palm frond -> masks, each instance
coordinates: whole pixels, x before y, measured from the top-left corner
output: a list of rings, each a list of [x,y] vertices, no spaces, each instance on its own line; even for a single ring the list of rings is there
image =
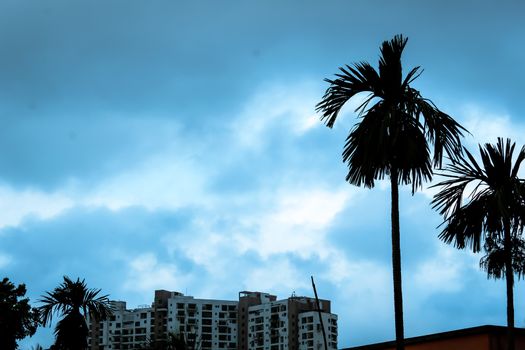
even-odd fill
[[[328,127],[332,127],[340,111],[345,103],[355,95],[364,92],[368,92],[375,96],[377,91],[379,76],[375,69],[366,62],[355,63],[354,67],[348,66],[338,68],[342,72],[336,75],[337,79],[324,79],[331,85],[326,91],[321,101],[316,106],[316,111],[322,113],[321,120],[325,122]]]
[[[487,209],[487,203],[481,199],[477,201],[472,201],[461,207],[461,209],[451,215],[442,225],[446,225],[438,237],[446,243],[449,244],[454,244],[455,248],[462,249],[469,246],[473,252],[478,252],[481,248],[484,235],[484,228],[486,224],[485,219],[485,213]]]
[[[499,238],[490,236],[486,238],[484,249],[486,254],[485,254],[480,261],[480,265],[481,269],[486,271],[488,278],[500,279],[505,277],[506,269],[505,261],[506,257],[503,240]],[[525,240],[518,236],[514,236],[511,241],[511,260],[513,272],[517,274],[519,279],[525,276]]]
[[[410,93],[406,94],[408,100],[406,103],[411,113],[417,116],[421,116],[424,120],[423,128],[427,139],[433,146],[433,166],[440,168],[442,165],[442,161],[445,152],[451,158],[455,160],[462,150],[461,143],[461,138],[464,136],[463,133],[468,131],[447,114],[441,111],[430,101],[421,97],[420,93],[414,89],[410,89]]]
[[[401,93],[402,79],[402,68],[401,59],[402,53],[406,45],[408,39],[403,37],[402,35],[397,35],[391,40],[383,42],[380,50],[381,54],[379,61],[379,72],[382,84],[382,98],[387,99],[393,98],[394,100],[400,97]]]
[[[90,289],[84,280],[77,279],[75,282],[68,277],[64,276],[64,281],[56,288],[52,291],[47,293],[39,300],[43,305],[38,308],[41,316],[41,322],[45,326],[51,322],[53,315],[57,314],[62,316],[55,329],[57,341],[57,345],[67,346],[63,344],[69,344],[67,348],[82,348],[87,334],[87,328],[85,318],[89,316],[98,321],[106,319],[112,314],[113,310],[111,306],[107,295],[99,296],[100,289]]]
[[[445,226],[439,236],[445,243],[452,243],[459,248],[464,248],[468,246],[475,252],[480,251],[484,239],[500,239],[504,235],[506,224],[516,235],[520,235],[525,226],[525,187],[522,180],[517,177],[519,166],[525,157],[520,153],[513,164],[513,154],[515,146],[510,140],[504,141],[500,137],[496,145],[488,144],[479,147],[481,164],[479,164],[471,153],[465,149],[464,154],[459,155],[454,163],[445,168],[445,180],[434,186],[442,189],[433,197],[432,206],[445,218],[441,226]],[[483,266],[492,271],[492,265],[488,266],[485,258]],[[472,187],[467,194],[467,185]]]

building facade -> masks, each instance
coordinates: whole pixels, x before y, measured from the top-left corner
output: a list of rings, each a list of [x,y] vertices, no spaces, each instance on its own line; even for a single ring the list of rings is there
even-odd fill
[[[276,296],[259,292],[240,292],[238,301],[199,299],[176,292],[156,290],[152,305],[131,309],[126,309],[126,303],[122,301],[111,301],[115,310],[111,319],[101,322],[89,322],[90,334],[88,343],[91,350],[137,350],[153,342],[161,342],[168,339],[168,334],[174,334],[191,344],[196,344],[196,348],[203,350],[311,350],[324,349],[320,315],[327,339],[328,349],[337,349],[337,316],[331,313],[329,300],[320,300],[319,311],[313,298],[293,296],[287,299],[277,300]]]
[[[153,338],[155,333],[154,312],[154,308],[146,306],[130,310],[126,309],[126,303],[122,301],[111,301],[114,311],[113,315],[106,322],[94,323],[88,322],[90,330],[90,336],[88,339],[88,346],[92,349],[133,349],[137,348],[139,344],[145,344],[148,340]]]
[[[189,342],[199,344],[198,348],[204,350],[220,349],[237,350],[237,302],[235,301],[196,299],[190,296],[179,296],[168,299],[167,330],[181,336]]]
[[[253,350],[311,350],[324,349],[323,334],[315,300],[313,298],[293,296],[287,299],[271,301],[257,305],[253,305],[248,308],[248,345],[242,349]],[[320,300],[320,309],[327,340],[328,349],[337,349],[337,316],[330,313],[330,302],[326,300]]]

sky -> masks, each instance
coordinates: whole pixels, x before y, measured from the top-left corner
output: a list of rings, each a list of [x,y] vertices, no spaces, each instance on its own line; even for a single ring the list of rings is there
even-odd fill
[[[87,284],[133,307],[152,302],[154,289],[176,290],[198,298],[237,300],[239,290],[264,291],[286,298],[292,294],[313,296],[309,277],[314,276],[320,298],[331,299],[333,312],[339,316],[339,347],[347,347],[394,339],[390,230],[390,184],[380,181],[372,191],[345,183],[347,169],[340,159],[345,137],[358,120],[354,111],[360,98],[350,101],[332,130],[324,126],[314,108],[328,86],[322,79],[333,77],[339,66],[365,60],[376,66],[381,42],[401,33],[409,38],[403,57],[404,70],[420,65],[425,71],[412,85],[470,131],[462,143],[473,151],[478,143],[495,142],[498,136],[512,138],[520,146],[525,144],[525,116],[522,108],[525,52],[523,18],[525,6],[521,1],[279,1],[238,1],[4,0],[0,1],[0,273],[15,283],[25,283],[32,304],[62,281],[62,276],[85,278]],[[504,281],[488,280],[479,267],[480,256],[445,245],[437,237],[442,219],[429,205],[435,190],[425,187],[413,196],[407,186],[400,195],[405,332],[407,337],[487,324],[506,325]],[[525,328],[525,282],[519,281],[515,291],[516,326]],[[54,341],[51,327],[20,343],[24,350],[39,343],[47,347]]]

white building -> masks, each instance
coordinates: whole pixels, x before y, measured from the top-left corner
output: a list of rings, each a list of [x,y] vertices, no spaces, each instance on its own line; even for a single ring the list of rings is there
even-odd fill
[[[198,299],[175,292],[156,290],[153,305],[128,310],[124,301],[112,301],[115,311],[113,316],[106,321],[89,323],[90,333],[88,341],[90,350],[136,350],[151,342],[161,342],[168,339],[168,334],[174,334],[183,339],[189,344],[196,344],[195,349],[208,350],[315,350],[324,349],[323,335],[316,302],[313,298],[293,296],[287,299],[277,300],[275,296],[266,293],[254,292],[240,292],[238,301],[207,299]],[[320,300],[320,308],[329,350],[337,349],[337,316],[330,313],[330,300]]]
[[[311,350],[324,349],[324,344],[321,325],[319,321],[319,313],[316,306],[315,299],[306,297],[293,297],[277,301],[276,300],[248,307],[248,350]],[[326,332],[328,349],[337,349],[337,316],[330,313],[330,302],[326,300],[320,300],[320,306],[323,323]]]
[[[154,332],[154,315],[153,308],[145,306],[130,310],[126,309],[126,302],[120,301],[111,301],[115,310],[113,315],[107,321],[92,325],[90,323],[90,328],[94,334],[98,334],[98,338],[92,337],[88,338],[88,346],[92,348],[101,349],[113,349],[118,350],[135,349],[140,345],[145,344],[152,336]]]
[[[288,305],[287,300],[280,300],[250,307],[248,313],[248,335],[249,341],[248,346],[248,350],[255,350],[274,349],[279,350],[288,349],[288,333],[289,329],[288,314]]]
[[[196,347],[203,350],[210,349],[220,349],[237,350],[237,313],[238,301],[233,301],[202,299],[195,299],[190,296],[176,296],[168,299],[168,331],[181,335],[190,342],[195,342],[201,346]]]
[[[325,349],[322,328],[319,319],[319,313],[316,311],[308,311],[300,314],[298,323],[299,339],[299,349],[312,350]],[[337,323],[337,315],[329,313],[322,312],[321,315],[323,325],[326,337],[328,349],[332,349],[337,350],[337,338],[338,334]]]

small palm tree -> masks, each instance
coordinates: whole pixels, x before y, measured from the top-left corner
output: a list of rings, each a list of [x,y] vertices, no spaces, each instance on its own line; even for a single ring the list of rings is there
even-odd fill
[[[408,40],[401,35],[397,35],[391,40],[382,43],[378,72],[368,62],[361,62],[341,69],[336,79],[325,79],[330,85],[321,102],[316,105],[317,111],[322,113],[321,119],[329,127],[333,126],[343,106],[354,96],[361,93],[368,93],[367,99],[356,110],[361,120],[351,131],[346,140],[343,152],[343,160],[348,166],[348,174],[345,179],[352,184],[372,188],[377,180],[391,178],[392,259],[396,337],[397,350],[404,349],[404,337],[402,295],[398,185],[403,184],[411,184],[413,193],[422,186],[423,182],[431,180],[434,167],[441,167],[444,152],[452,157],[461,150],[460,138],[464,129],[448,115],[442,112],[429,100],[422,97],[420,93],[409,85],[420,75],[419,67],[412,68],[403,78],[401,56]]]
[[[64,282],[58,287],[51,292],[47,292],[40,301],[44,305],[39,307],[42,317],[42,324],[45,326],[51,322],[53,314],[58,313],[63,317],[57,324],[55,328],[55,349],[60,350],[83,350],[87,349],[87,345],[88,327],[86,323],[87,315],[96,321],[106,320],[112,313],[112,309],[107,295],[99,296],[100,289],[88,289],[84,280],[77,279],[76,283],[66,276],[64,276]]]
[[[514,312],[513,293],[514,275],[513,254],[519,253],[522,242],[520,238],[525,224],[525,182],[517,176],[520,166],[525,157],[525,148],[521,149],[513,163],[514,144],[508,138],[505,143],[502,138],[498,138],[497,145],[487,144],[479,147],[482,164],[478,164],[473,155],[465,149],[466,156],[460,154],[456,162],[446,168],[447,172],[442,175],[449,179],[436,184],[442,189],[434,197],[432,204],[445,217],[444,228],[438,237],[448,244],[454,244],[457,248],[462,249],[468,246],[475,252],[480,252],[483,240],[488,253],[481,261],[481,265],[493,276],[500,276],[503,271],[506,279],[507,301],[508,350],[514,350]]]
[[[484,248],[486,255],[480,259],[480,267],[487,272],[488,278],[500,279],[505,278],[506,273],[505,268],[505,258],[506,256],[504,246],[504,240],[489,236],[485,238]],[[514,236],[511,241],[511,256],[513,273],[517,275],[520,279],[525,276],[525,240],[521,237]]]

